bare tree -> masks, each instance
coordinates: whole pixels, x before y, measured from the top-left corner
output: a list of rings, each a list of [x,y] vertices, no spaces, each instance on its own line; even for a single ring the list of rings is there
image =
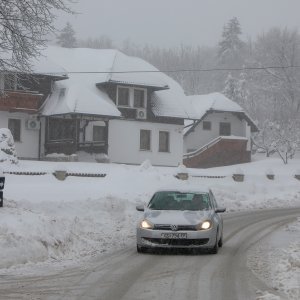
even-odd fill
[[[69,13],[74,13],[66,2],[71,3],[75,3],[75,0],[0,0],[0,71],[11,70],[22,72],[30,71],[30,59],[39,55],[41,50],[47,41],[46,38],[48,34],[55,31],[53,24],[57,11],[63,11]]]
[[[267,158],[268,157],[276,152],[276,150],[274,146],[274,142],[276,139],[275,127],[277,126],[274,122],[267,120],[266,120],[260,124],[259,125],[260,131],[253,136],[252,140],[253,144],[257,151],[258,150],[263,150],[266,154]]]
[[[265,34],[259,36],[256,43],[254,52],[255,54],[255,61],[257,65],[262,67],[275,66],[279,68],[275,69],[268,68],[256,76],[255,80],[262,94],[271,100],[277,114],[276,118],[289,118],[290,116],[300,112],[300,69],[293,66],[299,66],[300,62],[300,34],[296,31],[290,31],[286,29],[282,30],[278,28],[274,28]]]
[[[292,159],[299,148],[300,142],[300,123],[298,119],[290,119],[287,123],[282,120],[275,122],[270,121],[266,120],[262,125],[260,132],[253,138],[253,142],[257,149],[261,149],[265,150],[267,156],[277,153],[284,163],[287,164],[289,159]]]
[[[282,123],[277,123],[277,126],[275,128],[275,134],[274,145],[273,145],[275,150],[285,164],[287,164],[289,159],[292,159],[299,148],[300,141],[299,134],[299,121],[297,120],[288,120],[290,121],[286,123],[280,122]]]

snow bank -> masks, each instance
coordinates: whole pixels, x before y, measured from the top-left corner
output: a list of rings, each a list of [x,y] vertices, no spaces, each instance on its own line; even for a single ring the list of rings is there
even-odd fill
[[[300,234],[300,217],[296,222],[288,225],[275,235],[271,237],[267,244],[264,240],[264,245],[258,245],[255,249],[250,251],[248,262],[249,267],[251,268],[256,275],[266,282],[274,289],[284,294],[285,298],[289,300],[296,300],[300,299],[300,242],[299,238]],[[266,291],[264,294],[256,299],[280,299],[279,297],[275,298],[268,298],[268,294]]]

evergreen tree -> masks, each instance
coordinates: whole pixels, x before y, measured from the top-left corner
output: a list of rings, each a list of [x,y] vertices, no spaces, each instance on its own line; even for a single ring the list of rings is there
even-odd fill
[[[239,65],[242,60],[242,54],[245,43],[240,39],[241,32],[242,33],[239,21],[236,17],[233,17],[223,28],[222,38],[219,44],[218,54],[219,62],[222,64],[233,67]]]
[[[60,35],[58,35],[57,39],[60,46],[67,48],[72,48],[76,47],[76,43],[77,43],[75,35],[75,32],[72,26],[68,21],[66,24],[66,25],[61,31]]]

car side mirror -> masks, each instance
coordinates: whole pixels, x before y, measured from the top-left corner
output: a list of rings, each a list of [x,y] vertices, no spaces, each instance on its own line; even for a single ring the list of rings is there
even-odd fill
[[[226,208],[216,208],[215,211],[217,213],[224,213],[226,210]]]
[[[137,211],[144,211],[144,205],[137,205],[136,208]]]

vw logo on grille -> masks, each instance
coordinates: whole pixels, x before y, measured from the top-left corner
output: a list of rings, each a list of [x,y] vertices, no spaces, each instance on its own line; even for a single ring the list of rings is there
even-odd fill
[[[177,231],[178,230],[178,226],[176,225],[171,225],[171,230],[173,231]]]

